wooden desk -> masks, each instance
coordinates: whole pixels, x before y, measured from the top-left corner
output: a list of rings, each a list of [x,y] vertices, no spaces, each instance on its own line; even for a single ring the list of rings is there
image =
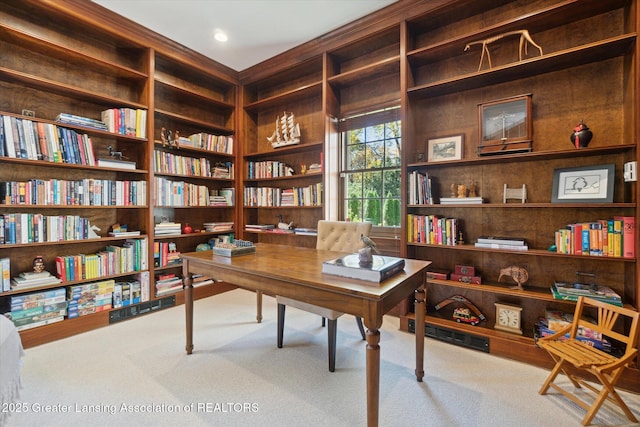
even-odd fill
[[[259,243],[255,254],[245,255],[231,258],[214,255],[209,251],[182,254],[185,284],[186,336],[186,352],[191,355],[193,348],[193,289],[191,279],[192,274],[204,274],[249,290],[260,291],[283,296],[361,317],[367,329],[366,337],[367,415],[368,426],[378,426],[380,362],[380,329],[383,319],[383,315],[409,296],[415,293],[416,331],[416,365],[415,374],[419,383],[423,379],[425,294],[426,270],[431,262],[407,259],[403,272],[379,284],[359,281],[322,274],[322,262],[345,254],[342,253],[305,248]]]

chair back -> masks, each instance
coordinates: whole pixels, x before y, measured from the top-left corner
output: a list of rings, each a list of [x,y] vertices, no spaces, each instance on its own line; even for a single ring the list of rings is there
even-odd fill
[[[372,228],[372,223],[368,222],[355,222],[319,220],[317,230],[318,231],[316,249],[325,250],[329,250],[345,252],[355,252],[365,246],[361,239],[361,235],[369,236]]]
[[[603,335],[616,340],[626,345],[625,356],[637,352],[636,345],[637,345],[640,314],[636,311],[596,300],[586,297],[581,297],[578,301],[575,312],[570,337],[575,338],[578,333],[579,327],[588,328]],[[587,320],[582,318],[582,314],[584,307],[593,307],[597,309],[597,324],[593,324]],[[628,333],[620,332],[616,325],[619,319],[623,327],[628,328]]]

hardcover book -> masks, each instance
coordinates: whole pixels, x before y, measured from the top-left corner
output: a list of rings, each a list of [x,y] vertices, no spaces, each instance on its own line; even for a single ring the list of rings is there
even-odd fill
[[[328,274],[379,283],[403,270],[405,263],[404,259],[387,256],[373,255],[373,264],[366,266],[361,266],[359,262],[359,255],[355,253],[338,258],[323,262],[322,269],[323,273]]]

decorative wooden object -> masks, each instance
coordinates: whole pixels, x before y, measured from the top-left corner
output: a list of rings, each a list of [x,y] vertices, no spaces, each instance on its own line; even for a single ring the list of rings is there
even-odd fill
[[[478,155],[490,155],[532,151],[532,94],[525,94],[480,104],[478,109],[479,117],[479,136]]]
[[[508,188],[506,183],[504,184],[503,199],[503,203],[507,203],[507,199],[517,199],[521,201],[521,203],[525,203],[527,196],[526,184],[522,184],[522,188],[518,188],[510,189]]]
[[[527,282],[529,277],[526,269],[522,267],[516,266],[510,266],[500,270],[500,274],[498,279],[498,283],[503,277],[511,277],[517,284],[516,288],[521,290],[523,289],[522,285]]]
[[[482,51],[478,71],[482,69],[482,64],[486,54],[489,69],[492,68],[491,58],[488,46],[493,43],[504,38],[515,35],[519,35],[519,41],[518,60],[522,62],[523,50],[527,55],[528,51],[528,46],[527,42],[538,48],[541,56],[543,55],[542,48],[534,42],[529,33],[528,30],[517,30],[508,32],[481,40],[468,43],[465,47],[463,51],[469,51],[471,46],[480,43]]]

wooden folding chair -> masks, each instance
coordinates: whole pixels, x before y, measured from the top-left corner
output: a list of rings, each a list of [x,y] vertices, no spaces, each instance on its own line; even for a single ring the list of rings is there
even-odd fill
[[[635,311],[595,300],[590,298],[580,297],[577,303],[572,323],[553,334],[538,340],[538,345],[546,350],[557,363],[539,391],[541,395],[545,395],[550,386],[586,410],[586,414],[582,421],[583,426],[589,424],[606,399],[618,405],[632,422],[637,422],[636,418],[616,391],[615,387],[624,370],[636,357],[637,348],[639,313]],[[623,347],[621,355],[610,354],[595,348],[577,339],[579,328],[587,328],[617,342]],[[569,378],[576,388],[583,386],[598,395],[591,405],[554,383],[555,378],[561,371]],[[597,325],[582,318],[584,307],[593,307],[597,309]],[[591,373],[602,385],[601,389],[575,375],[580,371]],[[619,331],[623,329],[628,330],[628,334]],[[569,332],[569,339],[564,337]]]

